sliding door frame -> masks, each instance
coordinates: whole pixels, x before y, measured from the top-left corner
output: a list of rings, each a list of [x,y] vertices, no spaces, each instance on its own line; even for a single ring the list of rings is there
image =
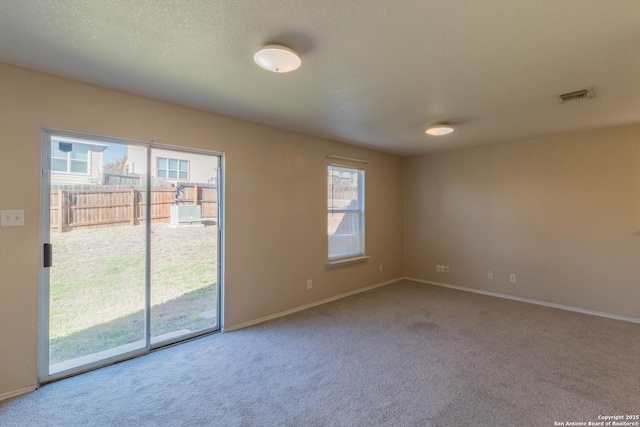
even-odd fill
[[[42,384],[82,373],[146,354],[154,350],[184,341],[223,330],[224,256],[224,217],[225,193],[224,189],[225,177],[225,154],[221,152],[150,142],[48,128],[43,128],[41,135],[40,223],[39,238],[39,267],[38,322],[37,371],[38,384]],[[51,177],[51,138],[57,136],[120,144],[145,148],[147,154],[145,234],[145,347],[52,374],[50,374],[49,345],[50,299],[50,269],[44,266],[44,244],[50,243],[50,199]],[[150,325],[151,309],[151,202],[151,153],[154,148],[218,157],[217,181],[217,214],[217,288],[216,297],[217,325],[171,339],[151,344],[151,329]]]

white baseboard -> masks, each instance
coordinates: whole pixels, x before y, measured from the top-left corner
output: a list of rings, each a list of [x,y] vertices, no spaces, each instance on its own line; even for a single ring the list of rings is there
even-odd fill
[[[585,309],[548,302],[519,297],[471,288],[464,287],[437,282],[409,277],[403,279],[448,288],[469,292],[496,297],[528,303],[554,308],[586,314],[595,316],[602,317],[634,323],[640,323],[640,318],[636,318]]]
[[[402,280],[404,278],[397,278],[392,280],[380,283],[353,291],[342,294],[315,302],[301,306],[285,311],[246,322],[226,328],[221,332],[229,332],[237,330],[284,316],[333,301],[383,286]]]
[[[15,397],[35,391],[37,389],[37,385],[27,387],[23,388],[6,393],[2,394],[0,394],[0,401],[6,400]]]

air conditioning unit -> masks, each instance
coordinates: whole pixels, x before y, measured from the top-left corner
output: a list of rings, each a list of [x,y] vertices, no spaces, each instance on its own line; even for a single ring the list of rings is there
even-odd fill
[[[170,208],[170,226],[175,227],[187,225],[201,225],[201,206],[191,205],[171,205]]]

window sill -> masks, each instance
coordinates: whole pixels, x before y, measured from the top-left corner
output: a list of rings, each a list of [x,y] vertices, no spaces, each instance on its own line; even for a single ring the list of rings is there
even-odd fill
[[[364,261],[372,257],[364,255],[363,255],[362,256],[358,256],[354,257],[344,258],[329,260],[327,262],[327,266],[330,267],[346,264]]]

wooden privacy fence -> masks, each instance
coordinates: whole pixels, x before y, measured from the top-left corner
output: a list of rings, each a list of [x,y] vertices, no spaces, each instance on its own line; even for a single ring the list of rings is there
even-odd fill
[[[62,186],[57,189],[52,189],[50,204],[50,226],[52,231],[66,232],[78,228],[95,228],[119,225],[136,225],[146,220],[146,201],[144,188],[66,188]],[[180,196],[181,204],[188,205],[200,205],[203,220],[209,220],[217,218],[217,188],[209,184],[186,184]],[[170,215],[170,206],[176,204],[176,192],[174,187],[156,187],[151,189],[151,222],[168,222]]]

